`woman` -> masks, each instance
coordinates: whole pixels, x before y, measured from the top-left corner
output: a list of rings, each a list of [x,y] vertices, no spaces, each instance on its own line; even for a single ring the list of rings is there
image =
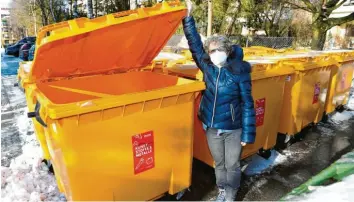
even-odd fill
[[[251,70],[251,65],[243,60],[243,49],[235,45],[233,46],[225,36],[214,36],[207,39],[204,48],[195,26],[195,21],[191,15],[192,11],[192,1],[186,0],[188,12],[187,17],[183,19],[183,24],[184,30],[193,58],[200,69],[203,73],[204,82],[207,84],[200,104],[199,117],[203,124],[207,137],[208,144],[215,163],[216,182],[219,189],[219,194],[216,201],[234,201],[240,184],[241,175],[240,164],[240,158],[242,146],[254,143],[256,131],[254,103],[251,91],[252,87],[250,74]]]

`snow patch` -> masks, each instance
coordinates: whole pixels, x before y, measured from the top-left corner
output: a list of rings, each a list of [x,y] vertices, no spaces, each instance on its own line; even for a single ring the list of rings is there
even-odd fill
[[[27,134],[29,131],[33,131],[33,124],[31,119],[30,119],[25,115],[28,113],[28,109],[26,106],[22,112],[22,113],[17,119],[17,126],[19,130],[20,134],[21,135],[26,139],[28,137]]]
[[[1,167],[2,180],[1,181],[1,189],[2,201],[59,201],[64,199],[61,196],[57,187],[56,180],[54,176],[48,173],[48,167],[43,163],[41,163],[41,149],[35,140],[23,146],[23,154],[12,160],[11,164],[9,168],[5,167]]]
[[[353,116],[354,118],[354,112],[348,111],[342,111],[344,112],[339,113],[341,112],[336,112],[330,117],[331,121],[333,121],[335,123],[339,124],[344,121],[346,121],[352,118]]]
[[[354,110],[354,98],[352,98],[349,100],[347,105],[348,109],[353,110]]]
[[[323,201],[334,201],[338,202],[342,201],[344,202],[353,201],[354,197],[354,175],[351,175],[343,179],[343,181],[339,182],[323,187],[322,186],[318,187],[311,187],[312,192],[303,196],[292,198],[289,200],[296,201],[305,201],[309,202],[314,201],[318,202]]]
[[[39,145],[33,132],[33,125],[32,120],[27,118],[27,108],[24,108],[22,112],[17,114],[14,119],[19,132],[22,144],[22,154],[11,161],[10,167],[1,167],[1,191],[2,201],[8,202],[17,201],[65,201],[65,197],[61,195],[57,187],[55,176],[50,174],[48,171],[48,167],[42,162],[42,150]]]

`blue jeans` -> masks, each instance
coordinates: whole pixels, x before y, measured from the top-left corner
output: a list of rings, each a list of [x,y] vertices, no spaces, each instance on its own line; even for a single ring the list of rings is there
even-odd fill
[[[210,128],[206,130],[208,144],[215,163],[216,184],[220,188],[224,188],[226,195],[226,201],[234,201],[238,190],[240,186],[241,177],[240,160],[242,148],[241,141],[241,137],[242,129],[235,130],[230,132],[225,132],[218,136],[217,133],[217,129]]]

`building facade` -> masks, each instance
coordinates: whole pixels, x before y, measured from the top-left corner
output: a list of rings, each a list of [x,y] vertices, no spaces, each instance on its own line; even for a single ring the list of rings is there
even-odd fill
[[[16,40],[13,35],[11,27],[10,18],[10,8],[3,6],[0,7],[1,25],[1,47],[3,47],[9,44],[11,44],[15,42]]]

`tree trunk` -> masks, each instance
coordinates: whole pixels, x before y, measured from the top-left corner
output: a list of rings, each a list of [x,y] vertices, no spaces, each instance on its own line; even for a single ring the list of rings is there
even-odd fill
[[[238,1],[234,1],[229,4],[221,26],[220,33],[224,34],[228,36],[232,33],[232,29],[237,19],[237,16],[240,12],[240,7],[241,9],[240,2]]]
[[[211,36],[212,32],[212,16],[213,12],[212,7],[212,0],[208,0],[208,22],[207,35],[208,37]]]
[[[326,34],[327,30],[319,25],[313,25],[312,30],[312,36],[311,49],[314,50],[323,50],[326,39]]]
[[[56,17],[54,13],[53,6],[53,0],[51,0],[49,1],[50,11],[51,12],[53,19],[53,20],[56,24],[57,20]]]
[[[99,10],[98,5],[98,0],[94,0],[95,4],[94,9],[95,17],[98,17],[98,8]]]
[[[73,11],[74,18],[78,18],[79,17],[78,13],[77,0],[74,0],[74,4],[73,7],[74,13]]]
[[[45,26],[49,24],[48,19],[48,17],[46,11],[45,4],[43,0],[39,0],[38,2],[42,15],[42,25]]]
[[[70,20],[73,16],[73,0],[69,0],[69,10]]]
[[[92,17],[93,19],[93,5],[92,0],[87,0],[87,17],[91,19]]]

